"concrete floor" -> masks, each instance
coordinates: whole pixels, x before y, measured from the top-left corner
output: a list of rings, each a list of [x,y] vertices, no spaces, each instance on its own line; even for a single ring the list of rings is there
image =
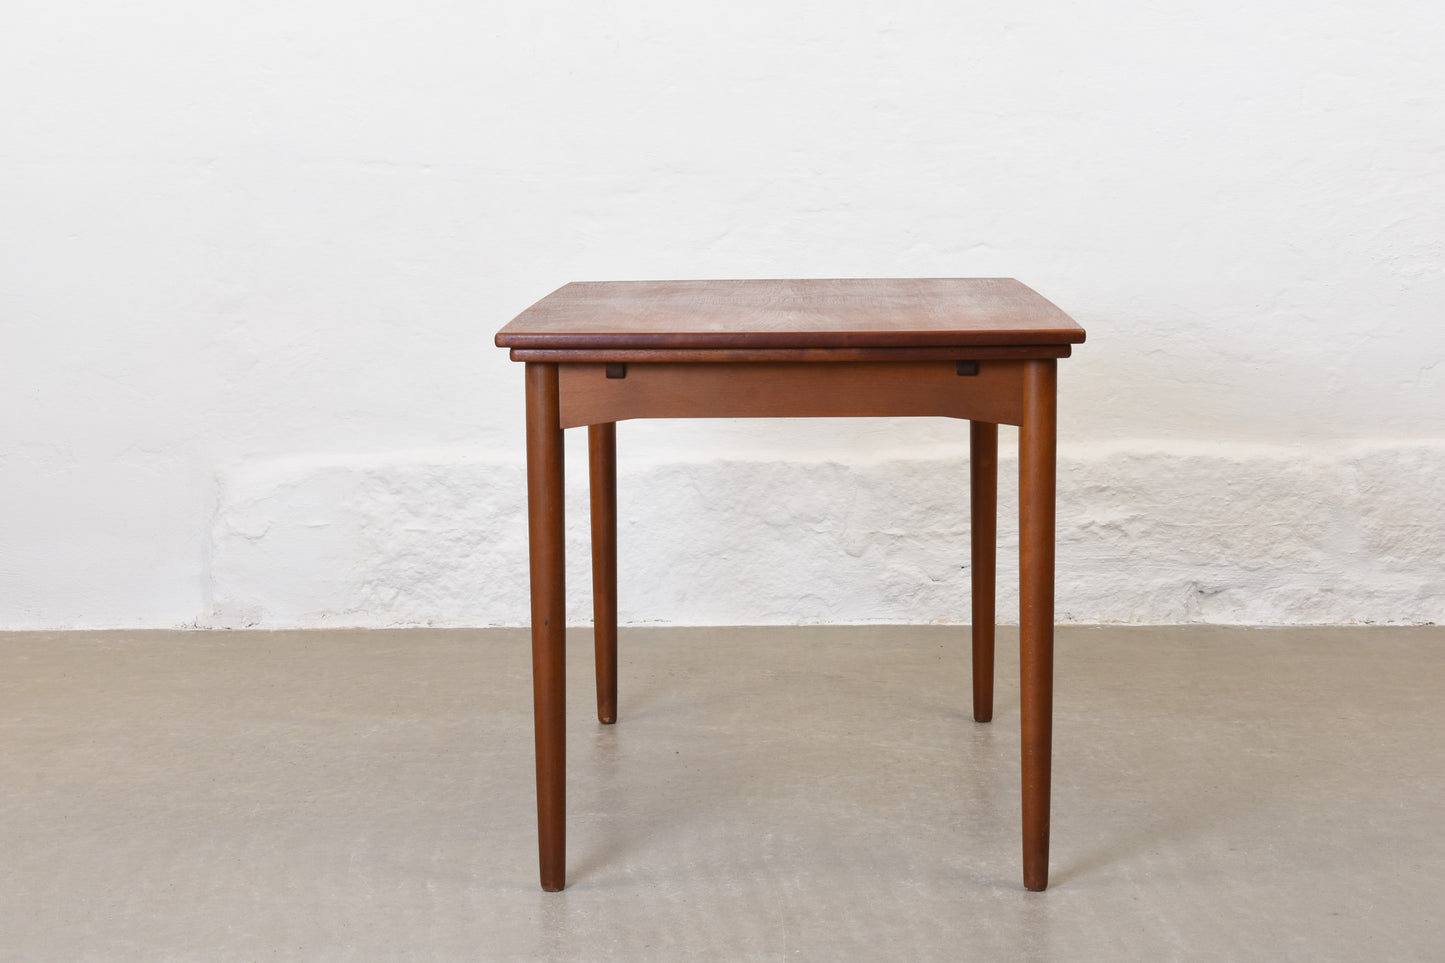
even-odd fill
[[[544,895],[536,879],[527,634],[518,630],[0,634],[0,959],[27,960],[457,959],[462,960],[1445,960],[1445,629],[1063,628],[1057,666],[1052,888],[1031,894],[1020,886],[1016,636],[1002,634],[996,721],[979,726],[968,718],[967,629],[932,627],[624,630],[621,723],[601,728],[592,716],[588,632],[576,632],[571,649],[569,889]]]

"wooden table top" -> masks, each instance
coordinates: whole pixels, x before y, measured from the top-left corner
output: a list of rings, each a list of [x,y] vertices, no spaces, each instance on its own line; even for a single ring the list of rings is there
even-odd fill
[[[495,344],[514,349],[514,355],[563,350],[832,349],[881,349],[989,346],[1061,346],[1085,341],[1085,331],[1052,303],[1015,279],[850,279],[573,282],[563,286],[527,309],[498,332]]]

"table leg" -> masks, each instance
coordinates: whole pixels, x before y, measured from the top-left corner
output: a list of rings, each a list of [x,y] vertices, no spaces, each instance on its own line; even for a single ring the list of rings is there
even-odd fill
[[[565,876],[565,633],[564,484],[563,434],[560,424],[557,364],[526,363],[526,433],[534,711],[540,876],[542,888],[548,892],[563,889]]]
[[[1020,629],[1022,768],[1022,806],[1024,881],[1027,890],[1042,891],[1048,884],[1053,671],[1056,449],[1056,362],[1051,359],[1025,361],[1023,411],[1019,440],[1020,501]]]
[[[617,715],[617,562],[616,423],[589,425],[589,445],[594,635],[598,719],[603,724],[615,723]]]
[[[972,664],[973,710],[975,720],[983,724],[992,720],[994,686],[997,508],[997,423],[970,421],[970,501],[972,596]]]

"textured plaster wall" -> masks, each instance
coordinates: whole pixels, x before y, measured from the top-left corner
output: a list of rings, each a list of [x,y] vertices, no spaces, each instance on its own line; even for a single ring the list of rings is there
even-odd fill
[[[1440,619],[1445,576],[1435,559],[1445,530],[1445,444],[1354,447],[1332,458],[1271,445],[1170,444],[1065,446],[1060,459],[1057,610],[1060,621],[1201,621],[1235,623],[1426,622]],[[626,621],[689,624],[968,621],[967,461],[940,448],[921,451],[827,451],[695,461],[657,460],[626,464],[620,475],[620,617]],[[218,625],[287,624],[526,623],[527,612],[524,474],[520,465],[457,461],[446,453],[424,452],[366,465],[305,459],[255,466],[230,480],[216,531],[214,618]],[[569,465],[571,621],[590,619],[590,572],[587,566],[585,462]],[[1016,458],[1001,458],[1000,617],[1012,621],[1017,608]]]
[[[519,373],[490,342],[499,324],[567,279],[783,276],[1019,276],[1075,315],[1091,336],[1062,367],[1059,614],[1074,621],[1440,621],[1445,615],[1445,455],[1445,7],[1433,2],[1080,3],[735,3],[713,9],[663,4],[300,2],[99,4],[58,1],[6,5],[0,30],[0,628],[150,625],[516,623],[525,617]],[[623,425],[623,618],[687,623],[967,620],[964,426],[947,422],[641,423]],[[587,619],[582,502],[573,510],[574,619]]]

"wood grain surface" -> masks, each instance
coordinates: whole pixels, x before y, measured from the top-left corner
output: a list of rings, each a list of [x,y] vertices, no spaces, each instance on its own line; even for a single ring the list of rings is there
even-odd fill
[[[571,282],[536,303],[504,327],[496,336],[496,345],[517,349],[588,349],[899,348],[1024,345],[1065,345],[1085,341],[1085,331],[1051,302],[1014,279],[974,278],[970,279],[848,279]]]

